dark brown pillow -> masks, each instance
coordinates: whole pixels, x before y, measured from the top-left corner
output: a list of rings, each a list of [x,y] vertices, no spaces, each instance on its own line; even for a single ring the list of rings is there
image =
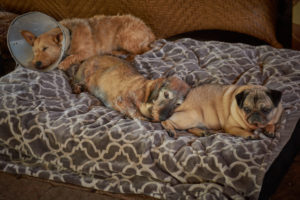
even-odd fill
[[[163,1],[147,1],[149,7],[139,5],[141,12],[135,14],[141,15],[154,30],[158,37],[167,37],[186,32],[200,30],[220,30],[231,31],[250,35],[262,40],[275,47],[283,47],[278,41],[277,42],[275,29],[276,19],[276,1],[268,0],[260,1],[262,0],[218,0],[208,1],[200,0],[191,0],[181,1],[165,0]]]
[[[67,6],[66,1],[51,1],[41,4],[39,0],[18,1],[16,0],[1,0],[2,8],[15,12],[22,13],[30,11],[41,11],[59,20],[64,18],[81,17],[90,17],[97,14],[113,15],[120,14],[132,14],[142,19],[151,27],[158,38],[164,38],[191,31],[202,30],[220,30],[231,31],[250,35],[262,40],[275,47],[283,46],[277,41],[275,33],[275,28],[277,9],[277,1],[273,0],[175,0],[149,0],[145,1],[137,0],[96,1],[92,0],[78,1],[80,0],[70,1]]]
[[[7,34],[8,28],[10,24],[10,23],[17,15],[13,13],[7,12],[1,12],[0,10],[0,49],[1,57],[4,59],[10,58],[10,54],[7,45]]]

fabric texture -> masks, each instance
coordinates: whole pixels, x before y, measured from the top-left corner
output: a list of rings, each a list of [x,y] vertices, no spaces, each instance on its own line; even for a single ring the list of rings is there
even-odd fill
[[[147,53],[135,57],[134,66],[147,78],[176,75],[193,87],[207,83],[232,84],[258,84],[282,91],[284,111],[276,131],[276,137],[272,139],[262,135],[260,140],[247,140],[224,133],[203,137],[198,137],[188,134],[177,139],[171,138],[159,123],[128,119],[118,112],[103,106],[100,101],[89,93],[73,94],[66,75],[61,71],[39,72],[20,67],[0,79],[0,171],[29,175],[52,180],[70,183],[111,192],[144,194],[161,199],[258,199],[264,176],[272,163],[289,139],[300,115],[300,52],[284,49],[276,49],[269,46],[253,46],[242,44],[234,44],[211,41],[203,42],[190,39],[182,39],[174,42],[159,40],[154,44],[154,48]]]

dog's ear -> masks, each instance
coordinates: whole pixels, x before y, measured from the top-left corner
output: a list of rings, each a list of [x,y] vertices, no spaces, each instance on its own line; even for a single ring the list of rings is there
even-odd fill
[[[22,29],[21,34],[28,43],[29,43],[32,47],[36,38],[36,36],[32,33],[29,31],[23,30]]]
[[[152,103],[153,100],[157,99],[157,98],[159,94],[159,92],[165,80],[165,78],[159,78],[154,80],[148,81],[150,82],[146,85],[145,96],[144,102],[151,103]]]
[[[166,88],[170,89],[174,91],[178,92],[178,95],[184,95],[184,96],[189,92],[190,88],[190,87],[186,82],[179,78],[175,76],[170,76],[172,77],[168,77],[167,80],[166,85],[165,83]]]
[[[269,89],[266,93],[270,98],[272,101],[275,107],[277,107],[280,101],[282,96],[282,92],[280,91]]]
[[[243,107],[243,105],[244,101],[248,94],[246,91],[243,91],[239,93],[235,96],[237,104],[241,110]]]
[[[63,39],[63,33],[61,32],[57,34],[54,38],[55,43],[59,45],[59,43],[60,45]]]

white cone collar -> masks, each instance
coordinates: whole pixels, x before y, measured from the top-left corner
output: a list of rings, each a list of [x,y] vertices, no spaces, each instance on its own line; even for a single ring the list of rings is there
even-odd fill
[[[40,12],[29,12],[15,18],[11,23],[8,30],[7,38],[7,42],[10,52],[16,63],[24,67],[40,71],[49,71],[57,67],[59,63],[68,49],[70,44],[70,35],[69,30],[56,21],[55,19],[47,15]],[[60,28],[63,34],[63,38],[61,52],[60,56],[57,61],[48,67],[44,69],[37,69],[30,63],[33,58],[32,46],[28,44],[21,34],[21,30],[27,30],[31,32],[37,36],[50,30],[57,27]]]

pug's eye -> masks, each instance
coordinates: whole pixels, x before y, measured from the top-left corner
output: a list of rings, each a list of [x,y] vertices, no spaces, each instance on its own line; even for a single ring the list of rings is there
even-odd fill
[[[165,91],[164,94],[164,96],[167,100],[169,97],[169,93]]]
[[[246,113],[250,113],[251,111],[251,109],[247,107],[244,107],[243,109]]]
[[[269,108],[265,108],[265,107],[260,110],[265,114],[267,114],[271,112],[271,109]]]
[[[43,47],[43,49],[41,50],[45,51],[49,48],[47,47]]]

